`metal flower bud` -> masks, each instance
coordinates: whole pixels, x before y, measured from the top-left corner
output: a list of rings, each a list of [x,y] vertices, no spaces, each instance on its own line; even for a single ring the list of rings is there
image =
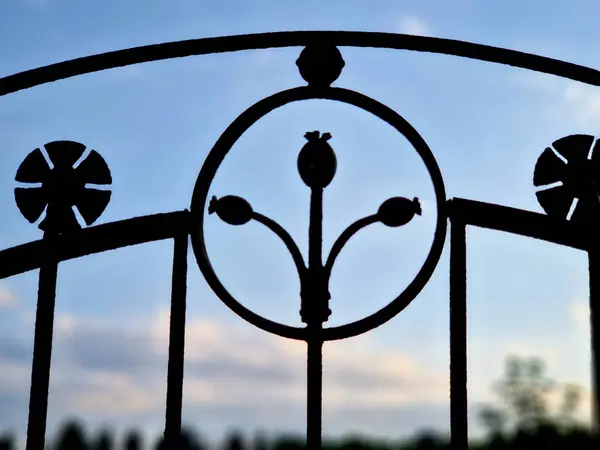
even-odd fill
[[[229,195],[218,199],[214,195],[209,203],[208,212],[210,214],[216,213],[221,220],[231,225],[243,225],[252,220],[253,210],[250,204],[243,198],[236,196]]]
[[[412,220],[415,215],[421,215],[422,213],[421,207],[418,198],[416,197],[412,200],[402,197],[393,197],[383,202],[379,208],[377,214],[379,221],[385,225],[391,227],[397,227],[405,225]]]
[[[301,150],[298,157],[298,171],[304,183],[311,188],[325,188],[333,179],[335,175],[337,167],[337,160],[334,151],[327,141],[331,138],[331,133],[323,133],[321,136],[319,131],[307,132],[304,137],[308,140]]]

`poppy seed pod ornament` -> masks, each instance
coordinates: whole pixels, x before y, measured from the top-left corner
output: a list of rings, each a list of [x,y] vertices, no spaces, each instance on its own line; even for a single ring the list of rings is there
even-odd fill
[[[327,141],[331,138],[331,133],[324,133],[321,135],[319,131],[314,131],[305,133],[305,137],[308,141],[301,150],[298,157],[298,171],[304,183],[311,188],[324,188],[330,184],[335,175],[337,167],[337,160],[334,151]]]
[[[419,201],[416,197],[412,200],[402,197],[393,197],[383,202],[378,210],[377,215],[380,222],[389,227],[397,227],[405,225],[412,220],[415,215],[421,215],[422,213],[421,207]]]
[[[243,225],[252,220],[253,210],[250,204],[243,198],[236,196],[229,195],[218,199],[214,195],[209,203],[208,212],[210,214],[216,213],[221,220],[231,225]]]

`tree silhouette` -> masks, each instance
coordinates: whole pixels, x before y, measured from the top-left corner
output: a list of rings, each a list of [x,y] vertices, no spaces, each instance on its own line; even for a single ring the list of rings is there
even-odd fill
[[[164,436],[161,436],[157,438],[153,448],[155,449],[153,450],[165,450],[166,448],[165,442],[164,440]]]
[[[124,441],[124,450],[142,450],[143,446],[143,442],[141,434],[136,430],[131,430],[127,432]]]
[[[571,426],[575,424],[574,416],[578,409],[581,397],[580,388],[571,384],[562,386],[547,376],[545,363],[540,358],[522,358],[510,355],[506,360],[504,376],[496,383],[495,390],[502,404],[496,406],[487,406],[481,409],[479,419],[491,435],[497,435],[510,429],[515,430],[534,430],[545,424],[551,423]],[[558,413],[553,414],[548,405],[549,396],[562,389],[563,401]]]
[[[413,445],[415,450],[435,450],[445,448],[446,443],[444,439],[437,434],[434,430],[423,430],[415,440]]]
[[[182,427],[181,438],[181,450],[207,450],[207,446],[202,441],[197,433],[190,427]]]
[[[159,437],[156,442],[154,448],[156,450],[207,450],[208,448],[206,444],[202,441],[197,433],[190,427],[182,427],[179,445],[176,444],[176,449],[167,449],[166,444],[164,439],[164,435]]]
[[[576,424],[574,417],[581,403],[581,389],[579,386],[572,384],[566,384],[564,387],[563,401],[557,418],[560,423],[565,426],[575,426]]]
[[[575,418],[581,399],[581,391],[578,386],[571,384],[559,384],[547,376],[545,363],[540,358],[521,358],[513,356],[507,358],[504,373],[495,385],[495,391],[501,402],[497,405],[484,407],[480,412],[479,418],[488,431],[488,440],[485,448],[491,450],[513,449],[514,450],[535,448],[581,450],[595,448],[590,430],[584,428]],[[562,403],[556,412],[550,409],[549,396],[556,393],[562,394]]]
[[[92,447],[95,450],[114,450],[114,435],[108,430],[102,430],[99,434],[97,438]]]
[[[270,446],[267,437],[265,433],[261,431],[260,431],[255,434],[252,447],[252,450],[269,450]]]
[[[11,434],[5,434],[1,436],[0,437],[0,450],[14,450],[15,448],[15,440],[13,435]]]
[[[55,450],[87,450],[88,446],[86,441],[84,427],[80,422],[74,420],[66,423],[58,434],[54,447]]]
[[[223,450],[247,450],[248,446],[246,445],[242,434],[238,431],[232,431],[229,435],[225,440],[223,447]]]
[[[286,435],[282,435],[276,438],[274,443],[272,447],[273,450],[306,450],[306,445],[304,439],[302,438]]]

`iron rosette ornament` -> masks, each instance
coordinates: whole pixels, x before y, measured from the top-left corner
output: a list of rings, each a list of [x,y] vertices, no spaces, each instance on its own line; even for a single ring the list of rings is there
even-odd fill
[[[78,165],[75,164],[82,158],[86,149],[85,145],[72,141],[54,141],[44,145],[49,161],[47,161],[42,151],[38,148],[28,154],[18,169],[15,179],[18,183],[37,184],[33,187],[18,187],[14,190],[16,203],[21,213],[31,223],[35,223],[45,211],[44,219],[39,223],[39,228],[50,235],[58,235],[82,229],[76,217],[75,208],[79,213],[87,226],[92,225],[106,209],[111,197],[111,191],[102,189],[93,188],[87,185],[109,186],[112,182],[111,173],[105,161],[99,153],[92,149]]]

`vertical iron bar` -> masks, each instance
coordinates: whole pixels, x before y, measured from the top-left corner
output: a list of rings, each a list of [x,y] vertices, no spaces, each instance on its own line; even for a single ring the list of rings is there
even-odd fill
[[[315,271],[322,267],[322,232],[323,210],[323,189],[316,187],[311,189],[309,228],[309,246],[308,265],[309,269]]]
[[[169,339],[169,353],[167,382],[166,405],[165,440],[166,450],[172,450],[180,448],[183,380],[184,372],[184,359],[186,312],[187,271],[188,243],[188,233],[174,237],[174,249],[172,279],[172,286]]]
[[[596,242],[592,242],[588,251],[589,271],[589,296],[590,318],[591,349],[592,363],[592,422],[594,433],[597,439],[600,435],[600,330],[599,326],[600,316],[600,244]]]
[[[317,328],[311,335],[311,337],[307,342],[307,448],[313,450],[318,450],[321,448],[322,428],[322,350],[323,342]]]
[[[321,450],[322,428],[322,347],[323,343],[321,334],[322,326],[322,312],[325,305],[320,304],[324,300],[322,289],[325,285],[323,284],[322,243],[323,197],[323,189],[318,187],[312,187],[310,206],[308,271],[309,275],[308,282],[312,284],[310,291],[313,297],[308,300],[317,303],[310,306],[311,313],[307,325],[309,332],[309,337],[307,341],[307,448],[314,450]]]
[[[33,354],[27,435],[26,450],[44,450],[47,418],[49,383],[52,349],[54,315],[58,265],[55,255],[53,242],[51,237],[44,235],[44,241],[42,259],[39,275]]]
[[[455,214],[451,214],[450,253],[450,413],[451,441],[453,450],[466,450],[468,446],[467,374],[467,320],[466,283],[466,225],[462,219]]]

